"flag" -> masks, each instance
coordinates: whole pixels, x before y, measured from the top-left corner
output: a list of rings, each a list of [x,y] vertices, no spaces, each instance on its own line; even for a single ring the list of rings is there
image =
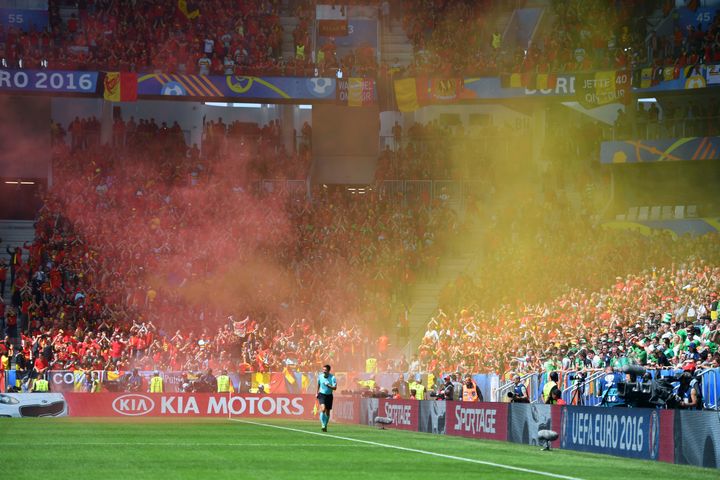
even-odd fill
[[[103,83],[104,87],[104,96],[105,100],[113,102],[125,102],[137,100],[137,88],[138,82],[136,73],[124,72],[106,72]]]
[[[652,82],[652,75],[653,69],[651,68],[642,68],[641,73],[640,88],[648,88],[651,86]]]
[[[373,79],[367,78],[354,78],[352,77],[348,79],[347,91],[348,89],[347,105],[353,107],[373,105],[374,101],[374,83]]]
[[[626,103],[629,97],[631,80],[629,72],[623,71],[603,71],[583,75],[579,75],[576,84],[577,95],[578,102],[586,108],[591,108],[612,103],[622,102]]]
[[[270,393],[271,379],[271,375],[268,373],[259,372],[255,372],[252,377],[251,389],[255,389],[255,393],[261,384],[264,386],[265,393]]]
[[[553,74],[547,74],[543,73],[537,75],[535,80],[536,88],[542,90],[554,89],[556,85],[557,76]]]
[[[672,66],[668,66],[663,69],[663,79],[666,81],[673,80],[674,78],[675,72],[675,68]]]
[[[188,0],[178,0],[178,8],[180,11],[187,19],[192,20],[197,18],[201,15],[198,7],[193,1],[188,5]]]
[[[283,373],[275,372],[270,375],[270,391],[273,393],[280,393],[285,394],[289,393],[286,387],[286,381]]]
[[[405,79],[395,80],[394,85],[398,107],[401,112],[408,112],[417,110],[420,106],[418,101],[415,78],[407,78]]]

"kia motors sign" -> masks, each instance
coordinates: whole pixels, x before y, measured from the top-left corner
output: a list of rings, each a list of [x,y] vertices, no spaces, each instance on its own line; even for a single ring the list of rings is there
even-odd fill
[[[403,400],[381,399],[379,405],[379,416],[391,418],[392,422],[391,426],[398,429],[415,431],[419,431],[419,402],[416,400]]]
[[[448,402],[446,413],[446,434],[468,437],[500,440],[507,441],[508,404],[504,403],[455,402]]]
[[[155,404],[153,400],[148,396],[137,394],[127,394],[117,397],[112,403],[112,409],[120,415],[129,416],[138,416],[145,415],[153,411]]]
[[[63,393],[67,403],[70,416],[129,417],[225,417],[229,416],[248,417],[264,417],[306,419],[315,419],[314,409],[316,404],[315,396],[309,395],[277,394],[269,395],[235,394],[230,395],[197,393],[167,393],[159,394],[71,393]],[[349,423],[358,423],[360,416],[360,403],[358,398],[338,396],[335,400],[332,415],[334,421]]]
[[[70,416],[131,417],[218,417],[227,416],[311,419],[315,417],[313,410],[316,401],[313,395],[256,395],[234,394],[230,395],[194,393],[134,394],[94,393],[64,393]],[[349,411],[343,411],[348,408],[340,401],[344,416],[354,417],[352,405]]]

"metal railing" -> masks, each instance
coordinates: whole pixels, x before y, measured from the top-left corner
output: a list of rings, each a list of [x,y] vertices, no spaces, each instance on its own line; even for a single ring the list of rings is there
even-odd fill
[[[579,372],[574,372],[572,379],[568,378],[568,384],[562,391],[562,399],[568,404],[572,404],[590,406],[594,406],[599,404],[602,398],[598,396],[597,381],[605,375],[604,369],[592,373],[581,382],[578,382],[576,378]]]
[[[515,384],[512,380],[505,382],[492,392],[491,397],[493,401],[499,402],[503,402],[508,393],[514,388]],[[528,396],[532,399],[531,393],[532,379],[537,375],[534,373],[524,374],[520,379],[520,382],[526,386],[528,390]]]
[[[672,119],[665,118],[657,120],[637,119],[636,117],[634,124],[611,127],[609,134],[612,140],[651,140],[692,137],[701,136],[715,136],[720,135],[720,117],[715,116],[705,117]]]

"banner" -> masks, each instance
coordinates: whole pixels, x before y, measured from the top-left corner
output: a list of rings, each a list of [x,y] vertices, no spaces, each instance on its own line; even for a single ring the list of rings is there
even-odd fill
[[[660,418],[658,410],[642,409],[616,409],[593,407],[578,407],[572,408],[564,407],[562,413],[562,419],[560,436],[561,448],[641,459],[658,460],[660,435]]]
[[[375,88],[375,83],[373,79],[351,77],[347,79],[337,79],[336,104],[341,105],[355,107],[369,106],[374,104],[376,99]]]
[[[70,416],[131,417],[226,417],[230,415],[242,417],[258,417],[314,419],[313,410],[316,400],[313,395],[276,395],[180,393],[128,393],[124,394],[106,393],[64,393]]]
[[[29,31],[33,26],[36,31],[43,31],[49,24],[49,14],[47,9],[22,9],[0,8],[0,24],[7,30],[13,27],[23,31]]]
[[[42,70],[26,70],[0,69],[0,92],[6,91],[17,92],[73,93],[96,94],[97,86],[98,72],[64,71]]]
[[[318,31],[320,36],[331,37],[339,37],[348,35],[348,24],[347,11],[345,6],[333,5],[316,5],[316,17],[318,21]]]
[[[270,77],[234,76],[213,76],[166,74],[156,74],[141,75],[138,80],[138,96],[177,96],[207,98],[236,98],[258,100],[299,100],[303,101],[322,100],[332,100],[336,93],[336,78]]]
[[[10,394],[0,393],[0,417],[9,417],[13,418],[30,417],[47,417],[68,416],[68,411],[67,404],[62,394],[58,393],[32,393]]]
[[[586,108],[592,108],[613,103],[628,103],[631,84],[631,76],[629,72],[625,71],[603,71],[592,74],[584,75],[580,75],[579,78],[577,97],[578,102]]]
[[[651,140],[608,141],[601,143],[600,159],[602,163],[608,164],[652,162],[685,161],[715,160],[720,158],[720,137],[687,137],[673,139]]]
[[[360,407],[360,398],[356,396],[351,397],[334,397],[331,415],[332,421],[343,423],[356,424],[360,423],[361,408]]]
[[[446,434],[467,437],[507,441],[508,404],[502,403],[450,402],[446,402]]]
[[[674,429],[675,463],[695,465],[705,467],[720,468],[720,417],[717,412],[679,411],[675,411]]]
[[[524,404],[516,403],[510,405],[510,412],[508,426],[508,441],[529,445],[542,445],[538,439],[538,430],[553,430],[551,410],[551,405],[539,404]]]
[[[415,400],[404,400],[380,399],[379,404],[379,416],[384,417],[389,417],[392,421],[391,428],[403,430],[419,431],[419,413],[420,407],[419,401]]]
[[[419,410],[418,429],[420,432],[437,434],[446,434],[446,408],[447,401],[427,400],[419,401],[420,412]]]
[[[337,49],[338,56],[342,56],[359,47],[370,47],[376,51],[378,47],[378,23],[376,19],[367,19],[351,18],[346,23],[345,27],[347,33],[343,36],[332,35],[324,36],[319,31],[318,46],[321,48],[332,41]],[[329,33],[333,30],[323,30]]]

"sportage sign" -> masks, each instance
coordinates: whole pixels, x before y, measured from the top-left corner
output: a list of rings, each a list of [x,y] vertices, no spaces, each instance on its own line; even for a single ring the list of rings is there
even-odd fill
[[[419,403],[415,400],[401,400],[381,399],[379,407],[379,415],[392,419],[392,427],[405,430],[418,431],[419,427]]]
[[[446,413],[446,433],[452,435],[501,440],[507,440],[508,404],[498,403],[452,402],[448,402]]]
[[[195,417],[236,415],[241,416],[313,419],[312,409],[315,403],[315,397],[310,395],[247,395],[237,394],[233,395],[213,394],[123,394],[101,393],[94,394],[79,393],[64,393],[71,416],[129,416],[133,417],[148,416],[191,416]]]

